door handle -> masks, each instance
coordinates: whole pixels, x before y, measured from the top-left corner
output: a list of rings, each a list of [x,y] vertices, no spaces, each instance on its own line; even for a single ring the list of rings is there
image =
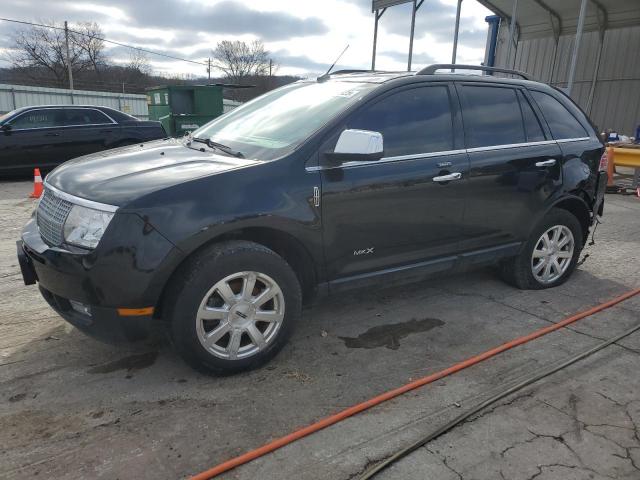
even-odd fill
[[[535,165],[537,167],[545,167],[554,166],[556,163],[556,159],[548,159],[548,160],[536,162]]]
[[[56,137],[61,135],[59,133],[55,133],[51,132],[52,133],[47,133],[43,136],[50,137]]]
[[[454,180],[458,180],[462,178],[462,173],[458,172],[455,172],[450,174],[439,176],[433,177],[433,181],[436,182],[445,182]]]

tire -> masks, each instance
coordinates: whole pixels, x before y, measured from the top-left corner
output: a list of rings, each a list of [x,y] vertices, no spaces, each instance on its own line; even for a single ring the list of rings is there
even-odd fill
[[[285,260],[271,250],[259,244],[246,241],[228,241],[207,247],[190,259],[179,269],[168,290],[165,303],[172,341],[177,351],[185,361],[197,370],[218,375],[227,375],[259,367],[273,358],[286,343],[301,315],[302,296],[301,289],[297,276]],[[273,294],[272,299],[264,301]]]
[[[552,209],[532,231],[528,240],[518,256],[504,261],[501,265],[501,276],[508,283],[520,289],[540,289],[551,288],[562,284],[569,278],[575,269],[583,246],[583,233],[581,225],[577,218],[567,210],[559,209]],[[552,264],[548,270],[551,274],[545,279],[548,264]],[[555,232],[559,233],[559,239],[554,241]],[[573,241],[573,247],[570,253],[568,245]],[[568,243],[559,247],[568,237]],[[552,262],[554,257],[558,263]],[[546,240],[542,238],[546,235]]]

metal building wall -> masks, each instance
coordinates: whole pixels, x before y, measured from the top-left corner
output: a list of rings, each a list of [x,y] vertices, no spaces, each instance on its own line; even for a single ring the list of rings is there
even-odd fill
[[[609,128],[633,136],[640,121],[640,26],[613,29],[605,31],[603,47],[597,79],[594,86],[593,82],[600,39],[600,33],[596,31],[583,32],[575,75],[574,85],[571,96],[591,118],[601,130]],[[517,45],[517,49],[513,48],[510,61],[506,62],[508,34],[508,24],[503,21],[500,26],[496,56],[496,66],[518,69],[529,73],[539,80],[560,87],[566,87],[568,72],[575,35],[560,36],[557,47],[554,37],[549,37],[520,40]]]
[[[110,107],[124,112],[141,119],[148,119],[147,95],[137,94],[125,94],[106,92],[74,90],[72,95],[70,90],[66,89],[0,84],[0,114],[25,106],[58,105],[94,105]]]

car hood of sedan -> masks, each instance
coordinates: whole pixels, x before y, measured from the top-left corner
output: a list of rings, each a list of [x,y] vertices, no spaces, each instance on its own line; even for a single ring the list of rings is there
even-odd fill
[[[123,205],[146,194],[193,179],[246,167],[260,163],[256,161],[215,154],[210,150],[201,151],[184,146],[181,140],[167,139],[100,152],[81,157],[65,163],[46,176],[46,184],[72,195],[97,202],[118,206]]]

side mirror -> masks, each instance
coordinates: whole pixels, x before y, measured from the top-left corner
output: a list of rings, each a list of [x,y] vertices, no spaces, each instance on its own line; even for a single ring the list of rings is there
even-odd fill
[[[3,132],[8,133],[12,128],[11,124],[5,123],[0,128],[1,128]]]
[[[383,157],[383,137],[381,133],[373,131],[351,129],[347,129],[342,132],[340,136],[333,152],[328,152],[327,156],[331,159],[338,162],[353,161],[373,161],[378,160]]]

